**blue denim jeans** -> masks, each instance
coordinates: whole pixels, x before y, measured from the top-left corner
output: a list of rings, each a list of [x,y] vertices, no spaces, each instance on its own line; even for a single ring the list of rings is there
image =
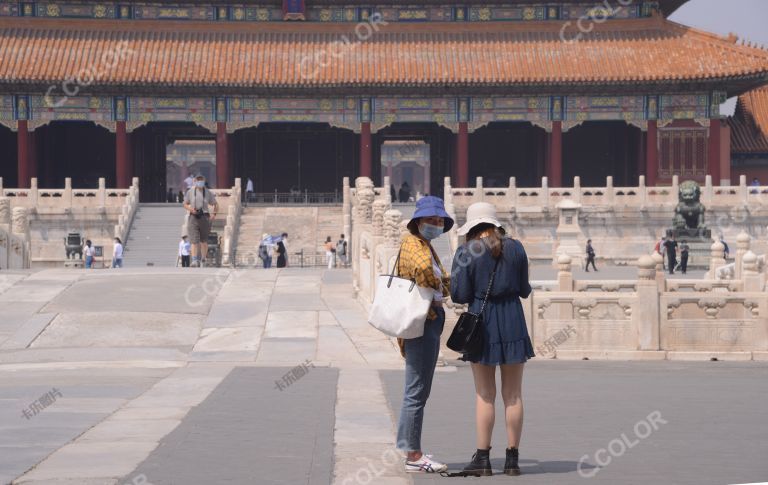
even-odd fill
[[[95,259],[91,256],[86,256],[85,261],[85,268],[88,269],[92,268],[93,259]]]
[[[404,397],[398,427],[397,444],[398,448],[404,451],[421,451],[421,438],[425,404],[430,394],[435,369],[440,347],[440,337],[443,330],[445,319],[445,314],[443,308],[436,308],[437,316],[436,320],[426,320],[423,337],[413,339],[404,340],[406,365]]]

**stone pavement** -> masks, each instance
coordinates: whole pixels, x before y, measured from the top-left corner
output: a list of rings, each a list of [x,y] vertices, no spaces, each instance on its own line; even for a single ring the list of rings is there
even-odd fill
[[[406,485],[415,479],[402,473],[401,457],[393,449],[403,364],[392,342],[367,324],[365,313],[352,294],[350,270],[235,270],[163,268],[127,268],[123,270],[0,272],[0,483],[68,485],[260,483],[359,484]],[[765,364],[677,363],[532,362],[527,377],[528,420],[522,459],[528,475],[520,480],[570,484],[584,480],[574,471],[581,455],[589,454],[586,471],[595,471],[594,453],[657,409],[669,423],[595,476],[593,480],[616,483],[734,483],[768,478],[758,456],[765,456]],[[469,458],[472,439],[472,393],[467,368],[441,366],[428,413],[426,442],[434,452],[458,464]],[[415,477],[417,482],[437,477]]]
[[[364,311],[352,296],[350,270],[243,270],[139,268],[114,271],[75,271],[51,270],[0,274],[0,479],[0,483],[64,483],[79,484],[152,483],[216,483],[210,477],[227,469],[229,483],[296,483],[297,477],[306,477],[306,483],[332,483],[333,477],[356,471],[361,436],[379,451],[395,442],[377,369],[398,368],[402,362],[392,342],[367,324]],[[268,476],[262,472],[277,461],[307,464]],[[393,483],[407,483],[399,468],[392,472]],[[213,446],[220,469],[201,459],[211,455]],[[296,371],[305,367],[310,369],[298,383]],[[203,468],[196,470],[183,461],[190,458]]]
[[[503,408],[499,394],[491,457],[495,473],[493,478],[446,478],[424,475],[414,475],[416,484],[447,483],[474,483],[567,484],[590,483],[631,485],[653,484],[678,485],[716,485],[763,482],[768,481],[768,439],[768,407],[764,404],[768,391],[768,367],[759,363],[690,363],[658,362],[534,361],[526,365],[524,380],[525,423],[521,447],[521,477],[509,477],[502,474],[506,444]],[[457,470],[466,465],[475,449],[474,389],[471,371],[467,365],[453,372],[438,372],[425,415],[423,441],[425,449]],[[381,371],[392,413],[399,409],[403,391],[403,373],[399,371]]]

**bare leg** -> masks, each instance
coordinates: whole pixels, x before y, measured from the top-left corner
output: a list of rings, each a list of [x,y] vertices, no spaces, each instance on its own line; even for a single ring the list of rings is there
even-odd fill
[[[473,374],[476,391],[476,431],[477,449],[481,449],[485,450],[490,448],[493,428],[495,421],[494,403],[496,395],[495,370],[496,366],[489,366],[481,364],[472,363],[471,366]]]
[[[200,256],[200,260],[203,261],[206,259],[208,251],[208,246],[207,242],[201,242],[200,245],[201,252]]]
[[[522,389],[522,381],[524,364],[507,364],[501,366],[502,394],[505,407],[505,415],[508,444],[510,448],[515,448],[519,447],[522,432],[524,412],[523,412]]]

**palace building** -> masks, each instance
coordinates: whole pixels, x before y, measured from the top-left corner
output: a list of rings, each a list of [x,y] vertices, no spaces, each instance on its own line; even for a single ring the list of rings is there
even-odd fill
[[[252,178],[257,192],[333,192],[340,189],[343,177],[371,176],[379,184],[387,174],[397,186],[405,180],[417,191],[441,193],[446,175],[457,188],[473,185],[473,177],[484,176],[486,186],[505,185],[513,175],[520,187],[538,185],[546,175],[551,186],[568,186],[578,174],[583,186],[602,186],[609,174],[617,185],[636,185],[643,175],[648,185],[668,183],[673,176],[701,181],[709,174],[716,183],[729,183],[737,170],[767,163],[756,158],[731,156],[731,130],[737,131],[735,149],[754,142],[755,131],[739,117],[727,120],[719,107],[729,97],[742,95],[768,84],[768,50],[675,23],[667,19],[686,0],[551,0],[411,1],[397,0],[205,0],[198,2],[110,0],[0,1],[0,173],[6,186],[27,187],[36,176],[40,187],[60,187],[68,176],[76,186],[88,187],[104,176],[110,186],[127,187],[132,177],[140,177],[143,201],[163,200],[195,166],[208,170],[213,187],[231,187],[235,177]]]

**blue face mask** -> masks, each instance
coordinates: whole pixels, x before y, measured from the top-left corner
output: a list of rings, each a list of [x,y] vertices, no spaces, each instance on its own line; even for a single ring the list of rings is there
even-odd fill
[[[444,233],[443,227],[425,223],[419,225],[419,232],[424,238],[428,240],[432,240],[437,238]]]
[[[205,186],[205,182],[203,181],[197,181],[196,184],[196,186],[200,188],[204,188]]]

